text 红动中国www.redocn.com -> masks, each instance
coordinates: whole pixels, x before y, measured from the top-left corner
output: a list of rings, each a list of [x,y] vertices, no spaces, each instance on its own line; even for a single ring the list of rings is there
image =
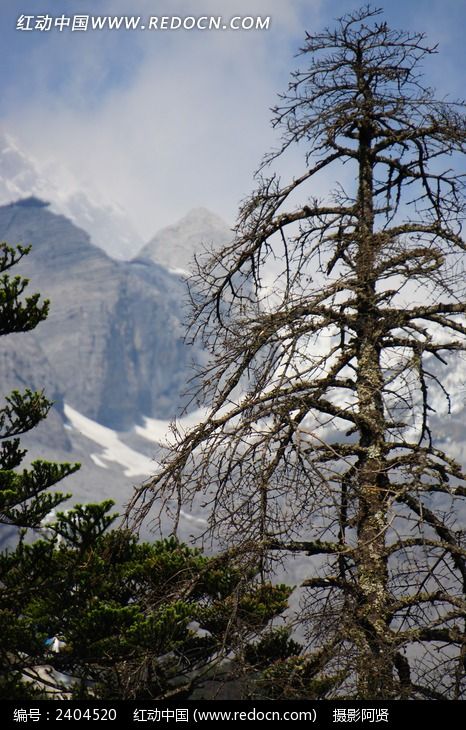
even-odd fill
[[[66,31],[77,32],[112,30],[174,31],[181,30],[218,31],[233,30],[231,31],[269,30],[271,23],[271,16],[236,16],[226,19],[221,16],[150,16],[146,18],[139,16],[114,16],[68,15],[62,14],[57,16],[45,14],[29,15],[20,14],[17,19],[16,30],[30,32],[34,31],[43,32],[57,31],[62,32]]]

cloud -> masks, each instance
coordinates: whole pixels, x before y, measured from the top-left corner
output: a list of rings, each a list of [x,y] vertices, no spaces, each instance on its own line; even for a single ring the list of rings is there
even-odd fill
[[[129,31],[67,35],[55,32],[33,50],[34,93],[16,99],[6,119],[6,126],[37,159],[47,165],[49,175],[56,161],[68,169],[84,189],[93,189],[123,205],[139,231],[147,239],[161,226],[171,222],[194,206],[205,205],[232,221],[239,201],[251,188],[253,171],[273,139],[269,123],[269,107],[274,103],[276,91],[284,86],[296,44],[291,40],[302,33],[300,14],[306,4],[307,12],[319,3],[297,2],[286,4],[278,1],[222,2],[207,0],[200,2],[157,2],[157,15],[214,15],[271,15],[271,30],[252,32],[179,32],[147,34]],[[99,13],[154,14],[154,2],[121,0],[99,3]],[[118,76],[114,66],[128,68]]]
[[[262,156],[278,138],[269,125],[270,108],[276,100],[276,93],[286,87],[289,71],[296,63],[293,56],[302,40],[305,26],[312,31],[355,6],[345,0],[328,4],[313,0],[295,0],[286,4],[278,0],[169,0],[68,0],[67,13],[159,15],[224,15],[271,15],[271,30],[250,32],[187,32],[99,31],[76,34],[54,32],[45,37],[31,39],[29,62],[8,85],[8,108],[3,114],[5,126],[52,175],[55,168],[64,185],[72,185],[122,205],[139,234],[148,239],[162,226],[172,223],[190,208],[203,205],[223,216],[229,223],[234,221],[238,203],[253,188],[252,175]],[[57,1],[43,0],[40,11],[57,13]],[[391,7],[389,20],[402,18],[402,7]],[[26,48],[27,37],[14,40]],[[417,0],[411,4],[426,10]],[[298,156],[290,163],[298,165]]]

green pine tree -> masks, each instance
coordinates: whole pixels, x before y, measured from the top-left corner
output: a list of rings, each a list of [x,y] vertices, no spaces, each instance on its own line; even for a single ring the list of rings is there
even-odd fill
[[[107,530],[112,502],[99,505],[79,506],[65,514],[59,514],[50,529],[54,536],[22,546],[22,554],[5,555],[0,563],[7,594],[22,608],[20,613],[10,606],[11,623],[6,631],[25,637],[20,659],[22,677],[27,679],[29,686],[42,685],[45,691],[76,698],[94,697],[112,699],[187,698],[196,688],[202,696],[237,677],[238,671],[235,661],[225,662],[225,656],[240,653],[243,646],[256,638],[272,619],[286,607],[290,590],[283,586],[251,584],[252,574],[246,574],[239,558],[207,557],[172,538],[150,543],[139,543],[130,532],[119,529]]]
[[[52,404],[43,394],[26,389],[22,394],[16,390],[5,397],[5,402],[0,412],[0,524],[21,527],[36,527],[52,510],[69,496],[48,491],[51,487],[79,468],[78,464],[57,464],[37,459],[28,469],[17,470],[27,453],[21,448],[18,436],[32,429],[45,418]],[[19,246],[15,248],[1,242],[0,247],[0,335],[30,331],[48,316],[49,300],[40,302],[40,294],[35,294],[21,298],[29,282],[23,277],[10,275],[7,271],[28,254],[30,247]]]

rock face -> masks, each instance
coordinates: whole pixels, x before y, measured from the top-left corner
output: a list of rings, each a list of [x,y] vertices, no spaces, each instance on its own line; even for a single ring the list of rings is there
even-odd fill
[[[159,264],[174,271],[189,272],[194,254],[199,253],[206,248],[219,248],[233,240],[233,233],[225,224],[222,219],[204,208],[197,208],[192,210],[175,224],[160,230],[150,242],[142,248],[136,260],[148,261]]]
[[[183,404],[182,393],[191,374],[190,363],[202,356],[200,352],[183,344],[185,284],[182,279],[149,260],[130,262],[115,261],[91,243],[88,235],[63,216],[52,213],[44,202],[35,197],[0,207],[0,239],[12,244],[32,244],[34,250],[12,271],[30,278],[30,292],[39,292],[51,301],[49,318],[32,332],[15,337],[15,357],[22,359],[16,368],[18,373],[28,373],[32,380],[28,385],[39,389],[53,383],[53,394],[47,389],[47,394],[60,402],[63,398],[81,413],[116,430],[125,430],[141,420],[144,415],[159,418],[172,418]],[[12,377],[13,361],[6,353],[1,362],[0,393],[8,392],[15,384]]]
[[[28,334],[11,334],[0,339],[0,401],[3,405],[4,397],[16,389],[23,391],[28,388],[39,391],[44,391],[48,397],[54,404],[45,421],[41,422],[34,430],[34,440],[41,447],[53,444],[54,448],[64,451],[71,449],[67,431],[63,427],[63,397],[61,392],[57,389],[56,376],[39,342]]]

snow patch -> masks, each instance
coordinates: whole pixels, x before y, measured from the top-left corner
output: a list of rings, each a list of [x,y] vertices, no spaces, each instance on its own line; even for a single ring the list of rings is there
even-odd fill
[[[204,526],[208,524],[207,520],[203,518],[196,517],[191,514],[189,514],[182,510],[180,510],[180,516],[188,522],[193,523]]]
[[[90,440],[102,447],[103,451],[98,456],[92,455],[93,460],[96,464],[96,459],[116,463],[123,466],[125,475],[129,477],[141,476],[145,477],[154,473],[158,465],[155,461],[132,449],[123,443],[116,432],[109,428],[97,423],[91,419],[84,416],[67,404],[65,404],[64,409],[65,415],[72,427]]]
[[[64,408],[65,415],[69,422],[68,427],[79,432],[86,438],[103,448],[100,454],[90,454],[90,458],[99,467],[108,469],[106,462],[112,462],[118,464],[124,468],[124,474],[129,477],[141,476],[146,477],[155,473],[159,466],[157,462],[132,449],[126,445],[115,431],[96,422],[80,413],[65,403]],[[166,421],[146,418],[144,427],[135,426],[135,431],[149,440],[161,443],[167,443],[170,431],[170,421]],[[196,426],[205,415],[204,410],[198,410],[185,417],[178,422],[178,426],[184,430]],[[203,518],[181,510],[180,517],[187,522],[200,527],[207,526],[207,521]]]
[[[168,268],[169,273],[185,278],[189,278],[193,275],[188,270],[181,268]]]
[[[174,440],[172,428],[172,421],[156,419],[146,417],[144,420],[144,426],[135,426],[135,432],[139,435],[148,440],[166,446],[172,444]],[[206,418],[208,411],[205,409],[198,409],[184,417],[176,420],[176,427],[182,434],[193,428]]]
[[[90,454],[90,457],[93,462],[99,467],[106,469],[108,469],[108,465],[103,462],[96,454]]]

